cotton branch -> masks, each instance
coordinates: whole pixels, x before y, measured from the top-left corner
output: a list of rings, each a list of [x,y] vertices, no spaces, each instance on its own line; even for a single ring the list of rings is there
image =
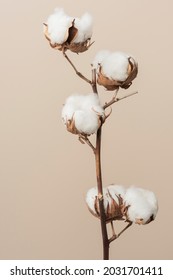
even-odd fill
[[[127,98],[132,96],[138,93],[137,91],[135,92],[134,92],[125,96],[124,96],[120,98],[119,98],[115,96],[114,96],[110,102],[106,103],[105,104],[103,107],[103,109],[106,109],[107,108],[116,102],[120,101]]]
[[[88,83],[92,85],[92,82],[88,79],[81,73],[79,72],[70,59],[67,55],[65,51],[63,51],[63,54],[66,59],[70,64],[74,70],[77,75],[82,79]]]

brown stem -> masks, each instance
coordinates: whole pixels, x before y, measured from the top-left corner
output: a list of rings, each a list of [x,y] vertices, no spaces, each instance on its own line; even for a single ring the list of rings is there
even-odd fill
[[[109,239],[109,243],[110,243],[116,239],[129,228],[132,224],[132,222],[129,222],[127,226],[118,234],[116,235],[117,234],[113,234],[113,236]]]
[[[92,83],[91,81],[92,88],[94,93],[98,94],[97,86],[96,75],[96,69],[92,69]]]
[[[98,192],[99,203],[100,217],[101,227],[103,246],[103,258],[104,260],[108,260],[109,258],[109,241],[108,236],[106,222],[107,224],[106,217],[104,206],[103,190],[102,183],[101,161],[101,139],[102,127],[102,123],[101,125],[97,132],[96,139],[95,157],[96,169],[97,184]],[[92,72],[92,88],[94,93],[98,94],[97,88],[96,77],[96,69],[93,69]]]
[[[135,92],[134,92],[125,96],[121,97],[122,98],[119,98],[115,96],[114,96],[110,102],[106,103],[103,107],[103,109],[105,109],[110,106],[116,102],[117,102],[124,99],[134,95],[138,93],[137,91]]]
[[[96,151],[95,155],[96,169],[97,185],[98,189],[99,207],[100,213],[101,229],[102,233],[103,249],[103,258],[104,260],[108,260],[109,258],[109,242],[107,230],[106,221],[106,217],[104,207],[103,191],[102,182],[101,163],[101,138],[102,126],[98,129],[97,133],[96,142]]]
[[[64,56],[70,64],[74,70],[77,75],[81,78],[88,83],[92,85],[92,82],[88,79],[81,73],[79,72],[72,62],[67,55],[65,51],[63,53]]]

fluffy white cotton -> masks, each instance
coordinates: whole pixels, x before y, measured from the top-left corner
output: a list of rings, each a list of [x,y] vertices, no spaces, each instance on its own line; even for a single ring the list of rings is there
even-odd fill
[[[101,66],[102,72],[103,75],[112,80],[123,81],[125,81],[127,78],[129,74],[128,72],[129,64],[128,58],[131,57],[131,56],[122,52],[111,52],[107,50],[103,50],[103,51],[98,52],[94,59],[92,63],[93,67],[97,69],[99,64]]]
[[[122,200],[124,198],[126,191],[125,187],[119,185],[115,185],[113,184],[108,186],[107,185],[107,189],[111,196],[118,204],[119,200],[118,202],[118,196],[121,196]]]
[[[94,94],[90,94],[85,96],[78,95],[70,96],[66,101],[65,105],[63,106],[62,113],[62,118],[65,124],[66,124],[68,120],[72,120],[73,119],[75,123],[75,126],[80,133],[83,133],[88,135],[92,134],[96,132],[99,126],[99,116],[104,116],[104,111],[100,104],[99,100],[98,95]]]
[[[95,200],[98,194],[97,189],[98,188],[94,187],[90,189],[89,189],[86,195],[86,202],[90,210],[94,212],[96,215],[95,204]]]
[[[70,27],[73,20],[73,18],[65,14],[63,9],[59,8],[57,8],[52,15],[50,15],[46,23],[48,27],[48,31],[50,39],[52,44],[56,44],[54,43],[60,44],[64,43],[67,38],[67,32],[69,27]]]
[[[107,58],[111,53],[110,51],[106,50],[101,50],[103,51],[99,51],[96,55],[92,63],[93,68],[97,69],[100,64],[102,64],[103,60]]]
[[[84,133],[88,135],[90,135],[96,132],[98,128],[99,123],[98,122],[98,118],[94,111],[88,110],[83,111],[79,110],[75,112],[73,117],[75,121],[75,126],[80,133]]]
[[[145,224],[150,218],[153,214],[154,219],[157,213],[158,209],[158,207],[157,200],[154,193],[148,190],[143,189],[134,187],[129,187],[131,188],[128,188],[124,197],[124,202],[126,206],[129,206],[128,211],[128,216],[130,221],[135,222],[138,220],[143,219],[143,223]]]
[[[52,44],[62,44],[67,40],[68,34],[68,30],[71,26],[74,19],[74,25],[78,30],[77,36],[76,37],[73,42],[76,43],[80,43],[84,42],[92,36],[93,20],[90,14],[86,13],[80,18],[71,17],[65,14],[64,10],[61,8],[57,8],[52,15],[49,16],[47,21],[46,23],[48,27],[49,38],[50,38]]]
[[[76,37],[73,42],[76,43],[81,43],[86,41],[86,40],[91,38],[92,34],[93,25],[93,21],[92,17],[89,13],[85,13],[81,18],[75,18],[75,26],[78,30],[77,36]]]
[[[102,62],[101,64],[102,68],[102,73],[103,71],[104,75],[111,79],[120,81],[124,81],[127,79],[128,75],[128,65],[129,67],[128,55],[120,52],[114,52],[105,57]]]

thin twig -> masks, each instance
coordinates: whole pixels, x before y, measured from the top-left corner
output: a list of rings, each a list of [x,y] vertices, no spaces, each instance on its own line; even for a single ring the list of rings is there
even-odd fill
[[[110,112],[106,115],[105,113],[105,117],[103,119],[103,124],[105,122],[108,117],[112,114],[112,108],[110,106]]]
[[[127,226],[118,234],[116,235],[117,234],[113,234],[113,236],[109,239],[109,243],[110,243],[116,239],[129,228],[132,224],[132,222],[129,222]]]
[[[125,96],[124,96],[120,98],[114,96],[110,102],[106,103],[103,107],[103,109],[105,109],[110,106],[116,102],[120,101],[124,99],[132,96],[138,93],[137,91],[135,92],[134,92]]]
[[[79,135],[79,140],[82,144],[86,144],[84,143],[88,144],[89,147],[92,148],[92,149],[95,155],[96,149],[89,139],[88,138],[88,137],[83,135]]]
[[[115,233],[113,221],[111,221],[111,223],[112,235],[115,236],[116,234]]]
[[[70,64],[74,70],[77,75],[82,79],[88,83],[92,85],[92,81],[91,81],[85,77],[82,73],[79,72],[72,62],[67,55],[65,51],[63,53],[64,56]]]

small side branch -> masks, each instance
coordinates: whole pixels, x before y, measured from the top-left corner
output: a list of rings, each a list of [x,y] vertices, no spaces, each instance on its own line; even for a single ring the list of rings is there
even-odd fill
[[[129,222],[127,226],[118,234],[116,236],[115,232],[112,237],[109,239],[109,243],[113,242],[113,241],[119,237],[120,237],[120,235],[126,231],[132,224],[132,222]]]
[[[96,149],[89,139],[88,138],[88,137],[81,134],[80,136],[79,134],[79,140],[82,144],[86,144],[84,143],[88,144],[89,148],[90,147],[93,151],[95,155]]]
[[[124,99],[132,96],[138,93],[137,91],[135,92],[134,92],[125,96],[124,96],[120,98],[119,98],[115,96],[114,96],[110,102],[106,103],[103,107],[103,109],[106,109],[107,108],[116,102],[117,102]]]
[[[63,54],[66,59],[70,64],[74,70],[77,75],[82,79],[91,85],[92,85],[92,81],[91,81],[85,77],[82,73],[79,72],[72,62],[67,55],[65,51],[64,50]]]

